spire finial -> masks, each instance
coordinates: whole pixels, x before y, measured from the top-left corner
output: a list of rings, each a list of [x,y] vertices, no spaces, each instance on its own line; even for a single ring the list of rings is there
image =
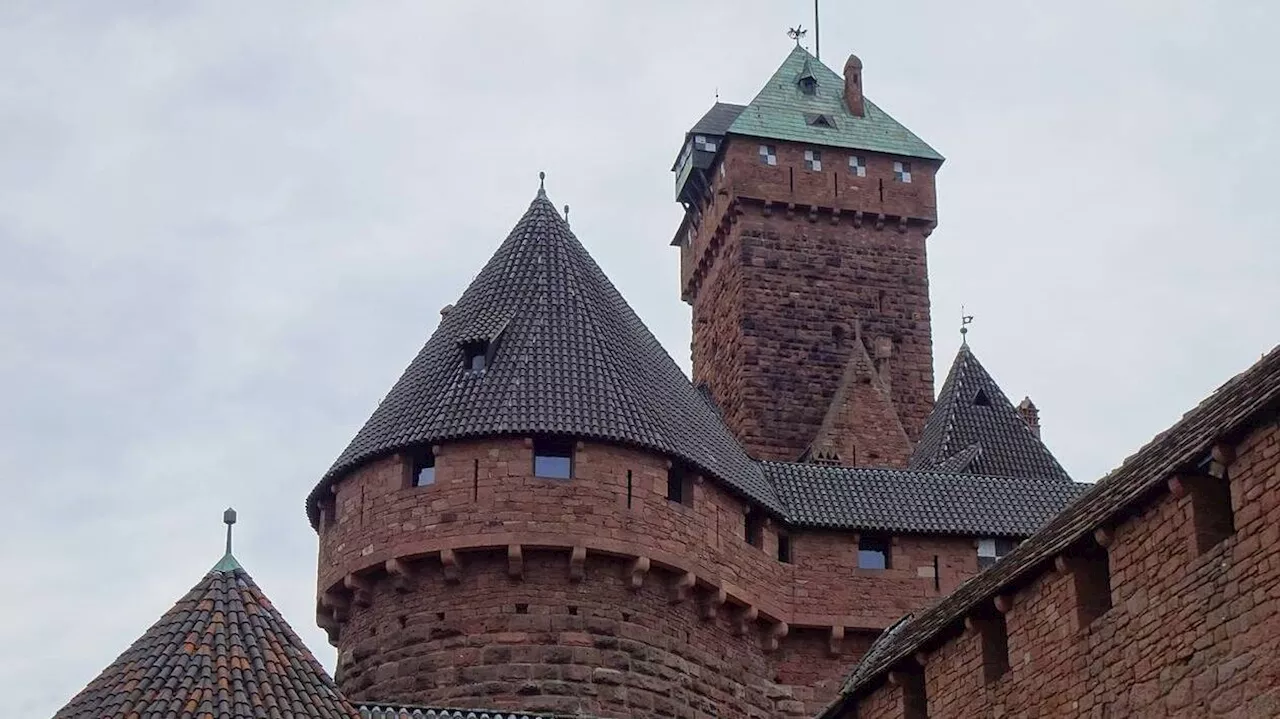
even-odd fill
[[[233,508],[229,508],[224,511],[223,517],[223,521],[226,526],[226,554],[229,555],[232,553],[232,527],[238,518],[236,512]]]
[[[967,346],[967,341],[968,325],[972,323],[975,316],[966,314],[964,306],[962,304],[962,314],[961,318],[962,324],[960,330],[962,337],[962,345]]]
[[[566,204],[564,207],[564,217],[566,224],[569,224],[569,215],[570,207]]]
[[[799,47],[801,39],[808,33],[802,26],[795,26],[797,27],[789,28],[787,33],[788,37],[794,40]]]
[[[541,171],[538,173],[539,179],[539,189],[538,191],[540,195],[545,194],[545,172]]]

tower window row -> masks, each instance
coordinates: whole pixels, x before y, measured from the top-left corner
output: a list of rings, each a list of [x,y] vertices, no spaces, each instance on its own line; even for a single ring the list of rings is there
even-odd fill
[[[805,149],[803,162],[805,169],[811,171],[822,171],[822,151],[817,149]],[[893,166],[894,179],[899,182],[906,183],[912,183],[912,170],[910,162],[902,161],[894,161]],[[865,156],[857,155],[849,155],[848,160],[849,172],[858,177],[867,177],[867,160]],[[761,164],[775,167],[778,163],[776,146],[761,144],[758,153]]]

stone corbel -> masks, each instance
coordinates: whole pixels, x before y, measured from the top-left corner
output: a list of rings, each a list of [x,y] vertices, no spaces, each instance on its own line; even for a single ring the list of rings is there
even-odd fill
[[[861,228],[863,223],[864,213],[860,210],[856,210],[853,215],[853,224],[855,228]]]
[[[341,625],[324,606],[317,607],[316,618],[316,625],[326,633],[327,639],[331,645],[336,646],[340,636]]]
[[[1235,452],[1233,447],[1224,443],[1219,442],[1212,447],[1211,454],[1211,459],[1208,471],[1210,475],[1217,479],[1223,479],[1226,475],[1228,469],[1235,460]]]
[[[701,618],[705,620],[712,620],[716,618],[719,608],[725,604],[727,600],[727,591],[722,587],[718,587],[706,597],[706,599],[702,605]]]
[[[398,592],[406,592],[410,590],[412,575],[412,571],[405,561],[395,558],[387,559],[383,567],[391,579],[391,583],[394,590]]]
[[[786,216],[788,220],[793,219],[796,207],[796,205],[793,201],[786,204]]]
[[[777,650],[782,639],[783,639],[789,634],[789,625],[785,622],[780,621],[770,627],[770,629],[765,639],[764,650],[767,654]]]
[[[744,635],[749,631],[750,625],[758,619],[759,613],[758,608],[753,605],[747,605],[739,614],[735,623],[734,631],[738,635]]]
[[[447,583],[455,584],[460,582],[461,565],[457,556],[453,549],[446,548],[440,551],[440,560],[442,565],[444,578]]]
[[[630,562],[628,570],[629,578],[629,586],[633,591],[638,590],[642,587],[645,577],[649,571],[651,563],[649,557],[638,556]]]
[[[1003,614],[1008,614],[1013,607],[1013,595],[1003,594],[995,597],[994,604],[996,610]]]
[[[585,570],[586,548],[584,545],[577,545],[572,548],[570,559],[570,581],[577,582],[585,579]]]
[[[679,603],[688,600],[691,592],[696,582],[696,577],[693,572],[685,571],[677,580],[673,586],[670,597],[670,603]]]
[[[817,206],[811,205],[808,214],[808,221],[811,223],[816,223],[818,216],[818,210]]]
[[[334,590],[330,590],[323,594],[320,601],[323,606],[329,609],[335,621],[342,623],[348,619],[350,603],[348,597],[344,593]]]
[[[353,600],[356,605],[362,607],[369,607],[372,603],[372,587],[368,581],[353,574],[347,574],[344,578],[343,583],[345,587],[353,593]]]
[[[842,626],[831,626],[828,642],[828,654],[833,657],[838,656],[843,652],[843,643],[845,636],[845,628]]]
[[[1185,497],[1189,492],[1189,488],[1186,481],[1180,476],[1172,476],[1167,481],[1167,486],[1172,496],[1177,499]]]
[[[907,228],[908,220],[906,216],[900,217],[897,225],[897,229],[899,233],[905,233]]]
[[[874,229],[878,230],[882,230],[885,224],[886,216],[884,213],[878,213],[876,217]]]
[[[1114,539],[1114,530],[1106,527],[1099,527],[1093,531],[1093,536],[1098,545],[1105,548],[1110,546]]]
[[[833,208],[832,213],[831,211],[830,221],[832,225],[838,225],[840,221],[841,217],[841,208]]]
[[[519,544],[510,544],[507,548],[507,573],[510,578],[515,579],[523,579],[523,563],[522,546]]]
[[[762,207],[762,214],[764,217],[768,217],[772,215],[772,202],[768,200],[764,200]]]

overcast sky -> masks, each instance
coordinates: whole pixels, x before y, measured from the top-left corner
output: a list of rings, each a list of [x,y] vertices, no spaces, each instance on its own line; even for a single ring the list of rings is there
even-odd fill
[[[811,20],[808,0],[669,2],[209,2],[0,0],[0,476],[3,482],[0,714],[49,717],[203,575],[221,554],[223,507],[238,508],[237,556],[329,667],[333,652],[313,625],[315,538],[303,515],[303,499],[435,327],[440,307],[454,300],[528,205],[543,169],[552,201],[570,205],[574,230],[672,355],[688,368],[689,310],[678,299],[676,252],[667,246],[680,218],[669,168],[685,131],[715,99],[747,103],[791,48],[785,29]],[[1266,1],[828,2],[822,22],[824,61],[838,70],[851,50],[862,56],[868,97],[948,157],[938,181],[941,226],[928,241],[938,384],[956,351],[961,304],[975,316],[972,348],[1014,401],[1029,393],[1041,408],[1046,441],[1077,480],[1095,480],[1280,339],[1280,250],[1275,227],[1280,155],[1274,50],[1280,7]]]

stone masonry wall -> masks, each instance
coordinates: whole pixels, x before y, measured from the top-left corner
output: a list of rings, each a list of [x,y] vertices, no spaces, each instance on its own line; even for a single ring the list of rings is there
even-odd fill
[[[372,462],[338,482],[332,510],[322,511],[319,572],[320,622],[330,628],[342,656],[340,686],[353,698],[371,701],[604,711],[603,716],[669,716],[663,697],[696,693],[692,706],[729,705],[749,716],[813,711],[832,697],[840,678],[878,631],[906,611],[931,601],[977,571],[973,538],[899,536],[893,540],[890,570],[857,570],[856,534],[780,527],[768,520],[759,548],[745,542],[746,502],[711,481],[695,480],[688,505],[666,500],[666,459],[648,452],[592,442],[578,444],[573,480],[532,478],[532,448],[520,437],[448,444],[438,449],[434,485],[409,487],[406,457],[395,456]],[[636,667],[616,689],[600,688],[616,678],[559,665],[588,665],[594,658],[561,662],[565,650],[626,652]],[[742,686],[718,684],[712,678],[725,661],[739,662]],[[792,563],[777,560],[778,531],[791,537]],[[670,678],[673,665],[703,681]]]
[[[1235,533],[1201,552],[1192,541],[1194,504],[1192,498],[1164,492],[1115,529],[1108,545],[1112,607],[1083,627],[1076,614],[1078,600],[1069,575],[1049,571],[1015,594],[1006,614],[1009,670],[991,682],[984,677],[981,634],[966,630],[923,658],[929,719],[957,717],[1280,717],[1280,424],[1273,422],[1250,433],[1235,449],[1235,459],[1228,467]],[[860,701],[858,717],[902,718],[901,687],[888,682]]]
[[[893,157],[822,148],[823,170],[805,170],[803,145],[772,142],[778,161],[776,167],[759,163],[758,140],[730,138],[723,158],[724,176],[717,176],[685,257],[683,295],[693,304],[693,364],[695,381],[706,383],[724,412],[727,424],[755,457],[795,461],[814,438],[859,334],[874,358],[878,343],[889,351],[877,359],[891,388],[891,397],[908,436],[916,441],[932,406],[933,386],[930,321],[925,240],[936,222],[933,165],[914,163],[911,184],[895,180]],[[850,171],[848,158],[858,153],[866,167],[865,178]],[[873,453],[886,458],[902,454],[886,450]]]

